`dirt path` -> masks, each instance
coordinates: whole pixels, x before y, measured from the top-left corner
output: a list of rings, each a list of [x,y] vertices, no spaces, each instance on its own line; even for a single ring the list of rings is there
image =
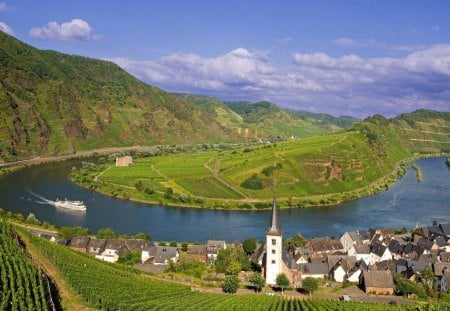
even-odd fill
[[[211,159],[204,163],[204,167],[206,168],[213,173],[213,177],[218,181],[228,188],[232,190],[247,200],[252,199],[247,196],[247,195],[240,191],[224,180],[218,176],[218,174],[220,167],[220,161],[218,158],[215,163],[214,169],[211,169],[208,165],[208,163],[212,161],[214,159]]]
[[[44,271],[47,276],[51,278],[58,288],[58,292],[61,299],[61,303],[64,310],[87,311],[94,310],[96,309],[89,308],[83,305],[83,300],[66,282],[55,267],[46,257],[42,255],[36,247],[30,243],[26,236],[20,236],[26,245],[26,249],[38,266]]]

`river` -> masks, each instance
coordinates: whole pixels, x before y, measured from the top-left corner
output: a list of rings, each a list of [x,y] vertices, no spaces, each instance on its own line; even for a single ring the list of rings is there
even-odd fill
[[[63,226],[82,226],[91,229],[94,233],[100,228],[111,227],[117,234],[144,232],[151,234],[153,240],[197,241],[201,242],[211,239],[223,239],[227,241],[242,240],[249,237],[263,238],[270,219],[270,211],[228,211],[165,207],[115,199],[80,187],[72,183],[68,178],[71,168],[80,164],[80,160],[68,160],[70,161],[43,164],[28,167],[0,178],[0,207],[8,211],[23,213],[25,217],[32,212],[39,220]],[[433,221],[442,222],[450,221],[450,172],[443,158],[418,159],[417,164],[422,169],[423,181],[419,184],[414,170],[410,170],[385,192],[334,206],[297,209],[285,209],[280,211],[280,225],[286,238],[299,232],[308,237],[328,236],[338,237],[347,230],[387,227],[399,228],[403,227],[410,228],[416,225],[430,225]],[[56,208],[51,205],[39,203],[40,201],[33,193],[52,200],[65,198],[84,201],[87,206],[87,212],[74,212]]]

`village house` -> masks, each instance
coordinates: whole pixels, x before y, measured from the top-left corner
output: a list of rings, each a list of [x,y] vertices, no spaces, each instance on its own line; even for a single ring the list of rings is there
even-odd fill
[[[370,264],[373,264],[380,261],[388,260],[392,259],[392,255],[388,247],[384,245],[380,242],[376,242],[371,244],[370,251]]]
[[[328,265],[326,262],[320,262],[318,263],[310,263],[302,264],[298,265],[297,270],[301,275],[301,279],[305,279],[306,277],[310,277],[319,279],[323,279],[327,278],[329,274],[329,270]]]
[[[99,255],[103,252],[105,247],[106,241],[105,239],[90,239],[90,240],[87,246],[87,252],[90,254]]]
[[[348,250],[347,255],[349,256],[353,256],[358,260],[362,260],[367,264],[365,265],[369,265],[371,260],[370,249],[369,245],[365,244],[358,244],[354,245]]]
[[[124,240],[116,239],[111,239],[106,241],[104,249],[104,251],[99,255],[94,256],[98,259],[105,261],[114,263],[118,261],[119,258],[123,256],[126,250],[125,242]]]
[[[221,249],[226,249],[226,242],[221,240],[208,240],[206,246],[206,251],[207,261],[210,265],[211,264],[217,259],[218,254]]]
[[[367,294],[371,294],[392,295],[394,292],[394,286],[393,279],[392,275],[390,271],[371,271],[373,272],[364,271],[361,275],[361,283],[362,287]]]
[[[348,276],[348,272],[354,267],[356,262],[356,258],[352,256],[353,257],[347,256],[340,256],[332,255],[327,257],[328,263],[329,275],[337,282],[341,283],[346,280]]]
[[[87,247],[90,240],[90,237],[84,236],[73,236],[69,243],[69,247],[75,250],[82,252],[87,252]]]
[[[142,263],[148,264],[159,265],[168,265],[170,261],[175,262],[179,260],[180,256],[177,247],[164,246],[160,246],[150,245],[152,246],[147,246],[142,249],[141,255],[141,259]]]
[[[308,241],[305,247],[309,248],[311,258],[324,258],[329,255],[336,254],[344,254],[344,250],[342,244],[339,240],[331,239],[327,237],[323,238],[315,238]]]
[[[370,238],[369,233],[368,231],[358,230],[354,231],[345,232],[342,236],[341,235],[340,241],[342,245],[345,252],[349,251],[349,249],[356,245],[367,244],[370,242]]]

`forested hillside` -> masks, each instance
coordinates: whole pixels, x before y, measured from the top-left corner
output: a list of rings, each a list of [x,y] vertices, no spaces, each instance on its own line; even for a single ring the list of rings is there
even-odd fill
[[[72,153],[78,150],[116,146],[126,146],[142,144],[171,144],[200,142],[234,141],[240,139],[238,135],[221,125],[207,113],[162,90],[142,83],[111,62],[97,60],[50,51],[42,51],[25,44],[0,31],[0,161],[7,161],[39,155],[55,155],[65,153]]]

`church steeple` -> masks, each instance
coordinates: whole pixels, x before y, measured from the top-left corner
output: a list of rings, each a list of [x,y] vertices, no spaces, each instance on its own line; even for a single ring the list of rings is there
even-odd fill
[[[276,194],[274,190],[273,205],[271,219],[269,230],[267,233],[267,235],[277,235],[281,236],[282,234],[281,230],[279,226],[278,219],[278,214],[277,205]]]

